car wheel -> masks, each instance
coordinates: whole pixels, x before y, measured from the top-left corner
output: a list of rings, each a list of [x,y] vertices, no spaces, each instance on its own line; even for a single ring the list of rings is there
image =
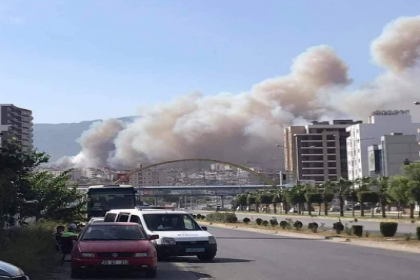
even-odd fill
[[[71,270],[71,278],[74,279],[78,279],[82,278],[82,271],[79,269],[72,267]]]
[[[216,253],[210,253],[206,254],[203,254],[197,255],[197,257],[199,260],[206,261],[210,261],[214,259],[216,255]]]
[[[155,278],[157,275],[157,268],[155,267],[156,268],[149,269],[146,273],[146,277],[149,278]]]

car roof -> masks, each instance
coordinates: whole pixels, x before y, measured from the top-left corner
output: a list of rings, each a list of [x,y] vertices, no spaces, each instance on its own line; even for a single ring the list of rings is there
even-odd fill
[[[102,222],[98,223],[91,224],[88,226],[128,226],[139,226],[139,224],[138,223],[126,222]]]
[[[111,210],[106,213],[121,213],[140,214],[190,214],[184,211],[178,211],[162,209],[140,209],[142,210],[136,209],[118,209],[114,210]]]

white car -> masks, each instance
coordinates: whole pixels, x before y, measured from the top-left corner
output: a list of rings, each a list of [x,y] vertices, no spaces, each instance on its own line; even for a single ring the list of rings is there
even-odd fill
[[[158,209],[120,209],[118,210],[111,210],[105,214],[104,222],[135,222],[141,224],[148,235],[159,235],[159,239],[154,240],[159,259],[163,259],[170,256],[196,256],[201,260],[211,260],[216,256],[217,250],[217,245],[216,238],[208,232],[206,227],[200,227],[191,215],[183,211],[174,211]]]

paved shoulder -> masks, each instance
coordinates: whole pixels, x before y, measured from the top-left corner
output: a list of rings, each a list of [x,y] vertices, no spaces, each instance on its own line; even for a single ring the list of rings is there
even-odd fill
[[[158,276],[154,279],[159,280],[195,280],[200,279],[199,274],[191,270],[185,265],[176,263],[164,262],[159,262],[158,267]],[[106,272],[108,273],[103,273],[88,275],[83,279],[92,279],[99,280],[97,279],[116,280],[139,279],[146,279],[145,276],[140,273],[135,273],[128,275],[121,275],[121,273],[113,272],[112,273]],[[65,264],[59,272],[54,274],[54,279],[65,280],[71,280],[70,275],[70,264]]]

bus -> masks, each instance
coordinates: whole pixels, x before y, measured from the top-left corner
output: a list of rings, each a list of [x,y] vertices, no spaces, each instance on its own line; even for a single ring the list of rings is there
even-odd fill
[[[104,217],[106,212],[113,209],[134,209],[136,206],[136,191],[133,186],[125,185],[100,185],[96,186],[90,186],[87,191],[87,212],[88,220],[93,217]]]

